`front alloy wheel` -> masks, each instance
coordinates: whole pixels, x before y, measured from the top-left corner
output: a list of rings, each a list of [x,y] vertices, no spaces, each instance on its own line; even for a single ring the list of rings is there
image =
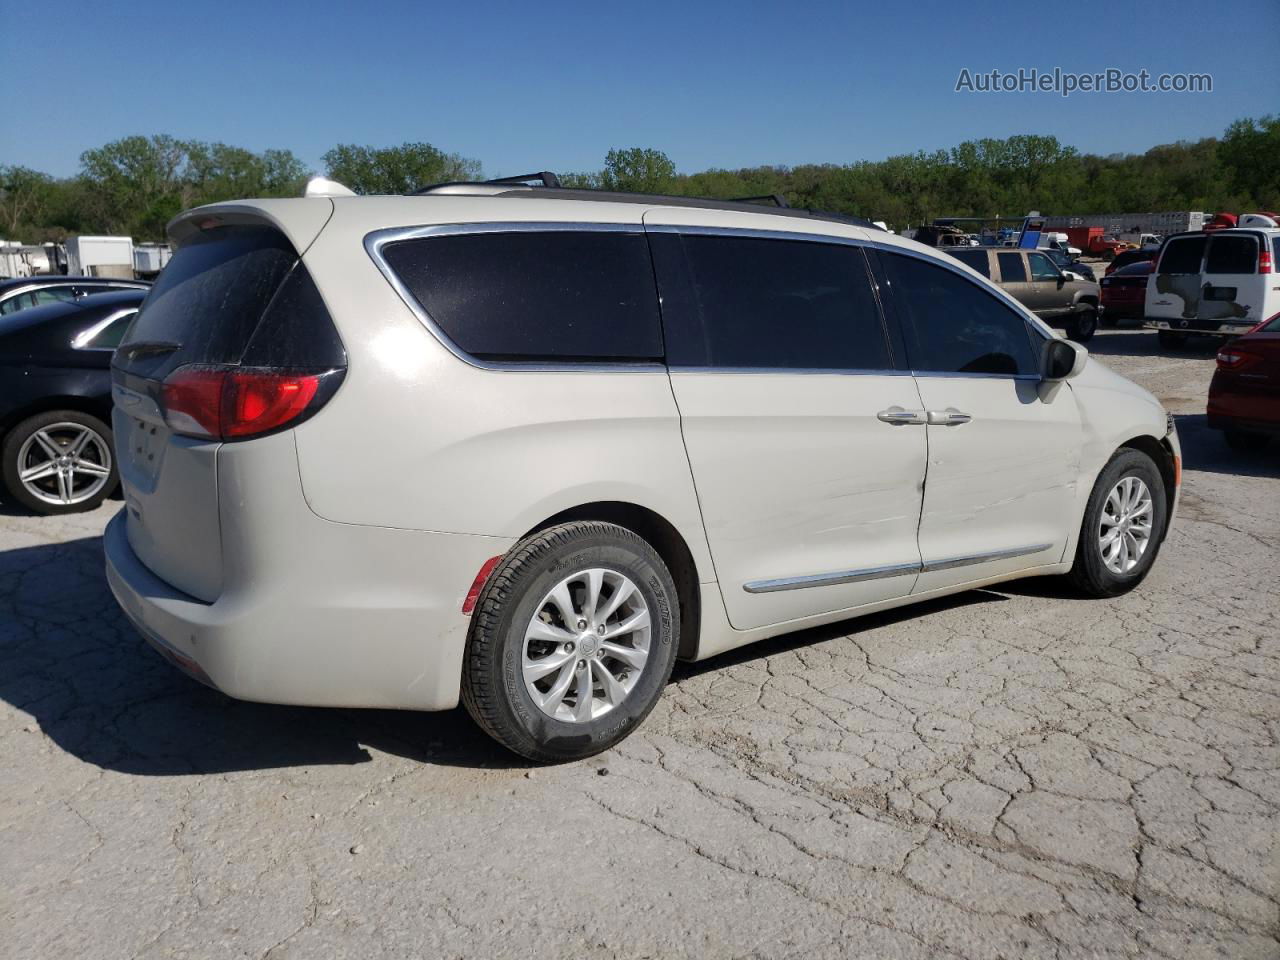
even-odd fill
[[[1113,597],[1132,589],[1146,576],[1155,560],[1166,528],[1168,507],[1164,480],[1156,463],[1146,452],[1133,448],[1121,448],[1100,472],[1087,503],[1070,578],[1083,593],[1096,597]]]
[[[1103,561],[1107,568],[1117,574],[1127,574],[1137,567],[1151,540],[1154,509],[1150,490],[1139,476],[1126,476],[1117,483],[1108,496],[1101,513],[1098,532],[1098,541]]]

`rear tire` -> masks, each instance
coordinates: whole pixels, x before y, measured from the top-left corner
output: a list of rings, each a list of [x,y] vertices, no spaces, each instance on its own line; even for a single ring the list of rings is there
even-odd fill
[[[1091,493],[1084,515],[1073,566],[1068,576],[1077,588],[1087,596],[1098,598],[1114,597],[1133,589],[1145,578],[1155,560],[1164,535],[1168,517],[1165,487],[1158,467],[1146,453],[1130,448],[1124,448],[1116,453],[1100,474]],[[1122,553],[1112,553],[1118,545]]]
[[[1181,348],[1187,343],[1188,334],[1162,329],[1157,331],[1158,343],[1161,348],[1172,350]]]
[[[558,762],[582,759],[612,747],[638,726],[660,698],[673,668],[680,631],[679,604],[673,578],[657,552],[634,532],[613,524],[583,520],[545,529],[517,544],[491,576],[475,609],[463,665],[462,692],[464,705],[480,727],[513,752],[537,762]],[[643,622],[647,625],[628,630],[626,625]]]
[[[1098,325],[1098,313],[1095,307],[1087,306],[1076,311],[1067,328],[1068,339],[1081,343],[1089,341],[1095,335]]]
[[[65,514],[93,510],[115,491],[119,482],[113,454],[113,438],[110,428],[95,416],[72,410],[53,410],[34,415],[18,423],[7,435],[0,450],[0,466],[7,495],[34,512],[47,515]]]

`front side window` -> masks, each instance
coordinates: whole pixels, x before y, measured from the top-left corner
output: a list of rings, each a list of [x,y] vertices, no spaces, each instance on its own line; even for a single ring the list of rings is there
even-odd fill
[[[1061,274],[1047,256],[1041,253],[1028,253],[1028,259],[1030,264],[1032,279],[1036,281],[1049,281],[1056,282]]]
[[[45,287],[33,291],[32,296],[36,305],[42,305],[73,301],[75,297],[74,291],[68,287]]]
[[[1245,235],[1221,235],[1210,238],[1205,266],[1205,274],[1251,274],[1255,272],[1258,256],[1257,240],[1253,236]]]
[[[448,235],[392,242],[383,249],[384,260],[448,338],[467,354],[481,359],[503,361],[634,362],[660,360],[664,351],[652,266],[645,237],[638,232],[584,231],[520,231]]]
[[[1002,252],[997,255],[1001,276],[1001,283],[1027,282],[1027,274],[1022,254],[1017,252]]]
[[[1207,240],[1206,236],[1194,236],[1171,240],[1166,244],[1158,266],[1158,273],[1182,275],[1191,274],[1199,274]]]
[[[910,256],[883,253],[882,257],[894,304],[898,307],[910,332],[909,349],[912,368],[918,372],[964,373],[1000,375],[1035,375],[1038,367],[1025,319],[973,281],[947,269]]]
[[[668,360],[672,366],[818,370],[888,370],[893,364],[863,251],[855,246],[803,240],[768,239],[740,236],[654,234],[652,238],[662,293]]]

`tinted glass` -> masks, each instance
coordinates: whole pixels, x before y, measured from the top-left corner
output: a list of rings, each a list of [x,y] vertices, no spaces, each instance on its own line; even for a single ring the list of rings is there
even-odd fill
[[[0,315],[7,315],[25,309],[34,305],[34,299],[31,293],[24,293],[9,298],[0,303]]]
[[[1204,271],[1209,274],[1251,274],[1255,272],[1258,256],[1257,240],[1253,237],[1245,235],[1220,235],[1210,239]]]
[[[1061,274],[1045,254],[1032,252],[1028,254],[1028,260],[1031,268],[1032,280],[1056,281]]]
[[[997,253],[1002,283],[1027,282],[1027,275],[1022,254],[1010,252]]]
[[[950,372],[1000,374],[1035,374],[1038,368],[1025,320],[975,282],[946,269],[912,257],[894,254],[881,254],[893,300],[910,327],[909,349],[912,369],[922,372]]]
[[[989,256],[987,250],[976,249],[972,250],[962,250],[950,251],[951,255],[985,277],[990,277]]]
[[[119,345],[127,329],[130,322],[136,314],[135,310],[113,321],[90,340],[83,344],[82,348],[97,349],[113,349]]]
[[[1131,263],[1114,271],[1115,275],[1133,276],[1134,275],[1148,275],[1151,271],[1151,261],[1142,261],[1135,263]]]
[[[156,348],[117,355],[116,363],[141,376],[158,377],[185,363],[237,363],[261,317],[298,257],[287,238],[274,229],[263,227],[226,227],[203,232],[198,238],[180,247],[153,286],[121,346],[152,345]]]
[[[384,248],[384,258],[436,324],[462,350],[477,358],[499,360],[588,361],[641,361],[662,359],[663,350],[656,292],[647,244],[642,233],[546,231],[468,234],[395,242]]]
[[[75,300],[75,293],[70,287],[49,287],[38,289],[32,293],[36,305],[41,305],[62,302],[67,302]]]
[[[653,238],[661,283],[669,362],[674,366],[827,370],[880,370],[892,367],[883,324],[862,250],[852,246],[814,242],[726,236],[656,234]]]
[[[1204,235],[1170,240],[1166,244],[1158,268],[1159,274],[1199,274],[1207,238]]]

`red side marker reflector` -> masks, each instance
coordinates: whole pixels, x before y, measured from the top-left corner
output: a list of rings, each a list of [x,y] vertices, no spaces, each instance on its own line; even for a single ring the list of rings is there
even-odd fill
[[[473,611],[479,597],[492,573],[503,559],[503,556],[496,556],[489,559],[482,565],[465,597],[460,611],[465,615],[470,615]]]
[[[1175,487],[1180,487],[1182,480],[1182,457],[1174,457]]]

